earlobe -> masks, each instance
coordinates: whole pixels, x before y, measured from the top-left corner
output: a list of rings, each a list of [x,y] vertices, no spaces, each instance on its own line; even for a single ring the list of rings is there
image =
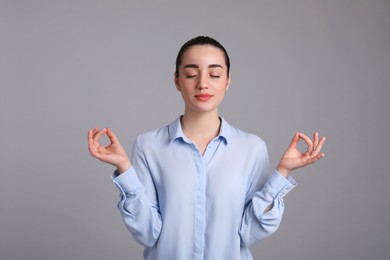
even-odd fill
[[[227,85],[225,89],[227,91],[228,91],[230,86],[231,81],[230,72],[229,75]]]
[[[176,73],[174,73],[174,81],[176,89],[180,92],[181,90],[179,83],[179,81]]]

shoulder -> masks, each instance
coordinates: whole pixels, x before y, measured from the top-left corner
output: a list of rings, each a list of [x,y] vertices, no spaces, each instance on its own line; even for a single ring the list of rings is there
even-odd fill
[[[252,165],[256,167],[260,165],[267,167],[268,163],[268,151],[266,142],[262,138],[255,134],[245,131],[231,125],[230,136],[230,140],[227,146],[231,146],[228,148],[233,151],[241,158],[245,158],[244,160],[248,165]]]
[[[247,132],[238,128],[234,126],[230,126],[230,136],[231,142],[236,144],[236,143],[245,145],[246,146],[262,147],[266,148],[266,143],[262,138],[255,134]]]
[[[169,142],[168,126],[167,125],[160,128],[149,131],[148,131],[137,136],[136,140],[135,140],[134,144],[136,147],[144,149],[145,148],[158,147]]]
[[[246,159],[253,158],[256,162],[259,158],[268,157],[268,150],[266,142],[262,138],[257,135],[240,129],[234,126],[230,126],[230,136],[228,142],[228,146],[234,151],[240,151],[240,154],[248,158]]]

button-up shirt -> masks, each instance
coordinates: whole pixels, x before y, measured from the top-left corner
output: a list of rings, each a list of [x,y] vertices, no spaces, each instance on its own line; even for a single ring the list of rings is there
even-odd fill
[[[265,142],[257,136],[238,129],[230,125],[221,117],[220,133],[210,142],[202,155],[196,145],[184,135],[179,117],[172,123],[162,128],[140,135],[135,141],[131,158],[132,167],[122,174],[114,173],[113,180],[119,189],[121,197],[118,207],[126,226],[136,240],[145,246],[144,259],[176,259],[180,260],[193,259],[227,260],[252,259],[248,246],[272,234],[279,227],[284,209],[283,196],[296,185],[291,177],[285,178],[276,171],[270,174],[267,148]]]

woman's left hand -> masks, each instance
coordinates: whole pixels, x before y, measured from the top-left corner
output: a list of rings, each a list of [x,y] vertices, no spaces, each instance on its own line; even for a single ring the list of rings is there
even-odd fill
[[[288,148],[284,153],[277,167],[277,171],[281,173],[284,177],[288,176],[290,172],[298,168],[303,167],[316,162],[325,156],[321,151],[323,145],[326,139],[325,137],[318,138],[318,132],[315,132],[313,136],[313,140],[301,133],[297,132],[294,136]],[[297,149],[299,140],[302,139],[306,142],[307,146],[307,150],[303,153]]]

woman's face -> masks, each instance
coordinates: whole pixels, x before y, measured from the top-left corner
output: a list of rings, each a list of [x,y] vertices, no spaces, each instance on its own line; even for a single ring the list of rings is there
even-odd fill
[[[230,75],[228,75],[223,51],[211,45],[194,45],[185,51],[182,57],[182,62],[179,67],[179,76],[175,76],[175,83],[177,90],[181,92],[185,105],[186,112],[193,112],[197,113],[208,112],[217,112],[219,104],[222,102],[226,91],[229,87],[230,83]]]

